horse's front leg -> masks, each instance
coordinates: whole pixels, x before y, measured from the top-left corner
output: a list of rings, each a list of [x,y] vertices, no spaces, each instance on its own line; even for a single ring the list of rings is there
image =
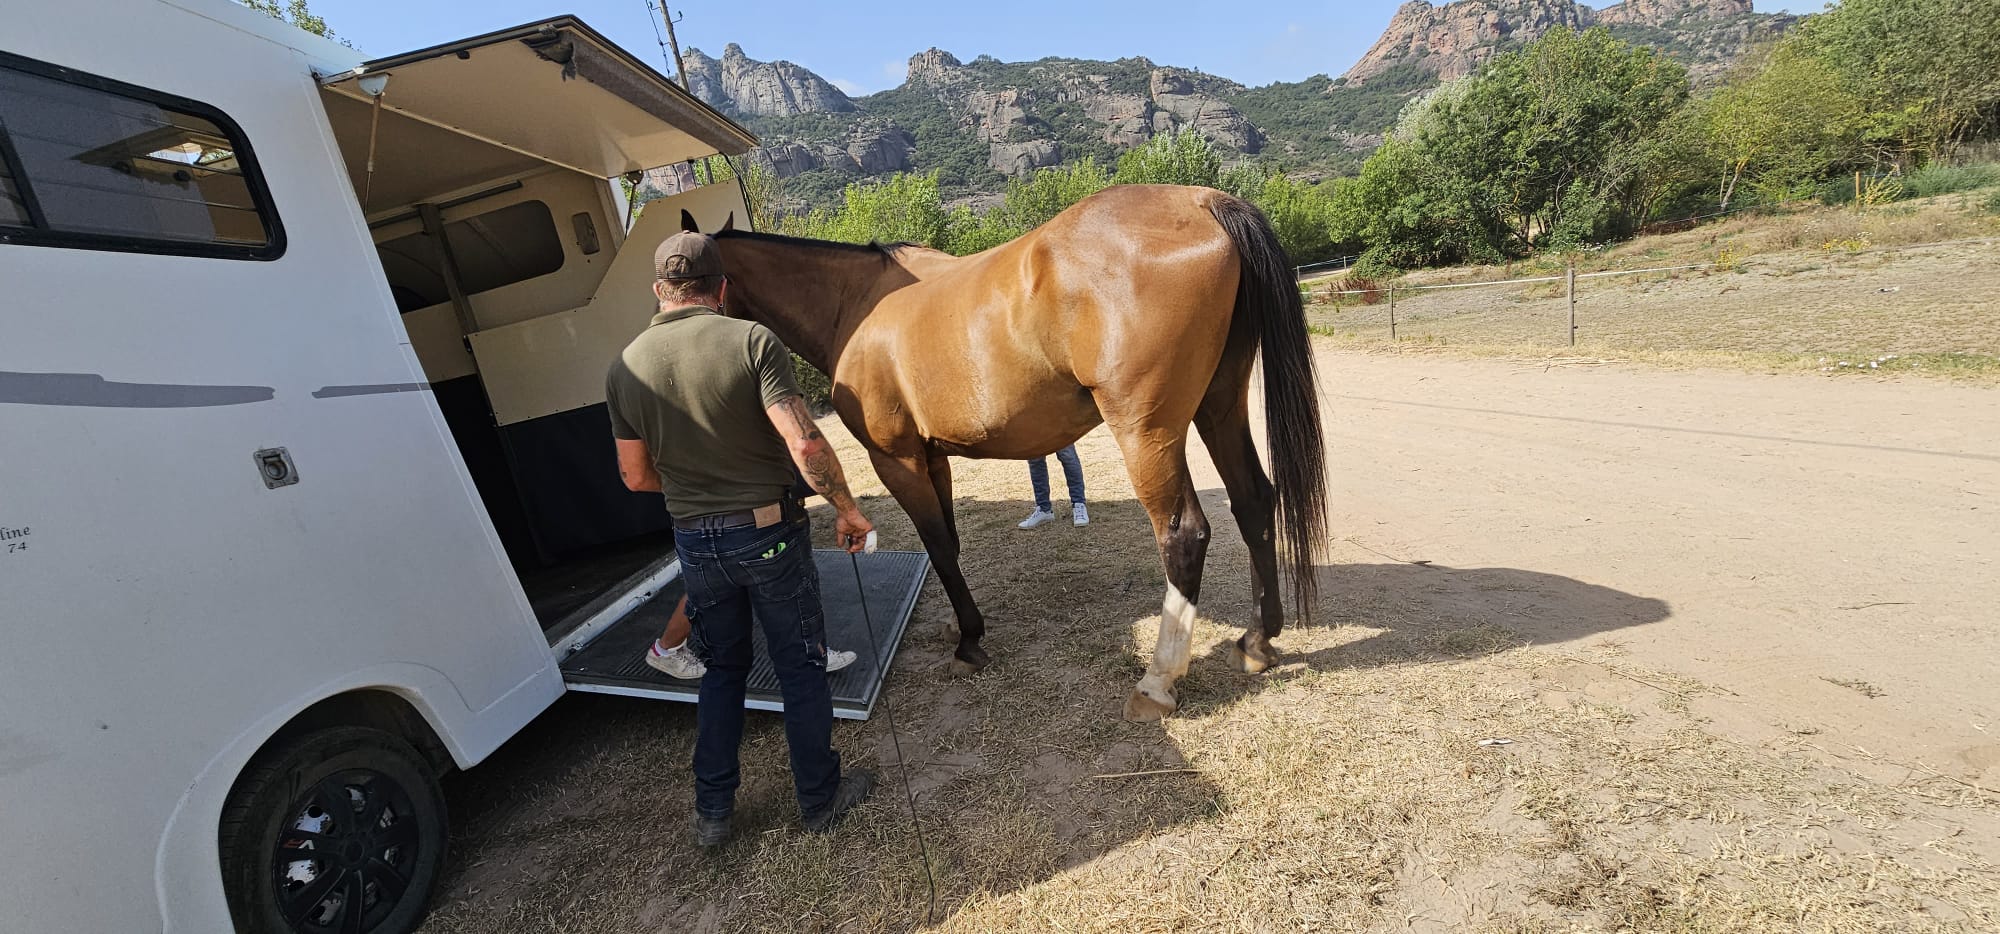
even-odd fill
[[[984,633],[984,620],[973,599],[959,565],[960,544],[951,515],[951,500],[941,498],[930,458],[921,454],[911,458],[869,451],[877,475],[912,520],[933,566],[953,605],[959,628],[959,642],[950,666],[954,674],[971,675],[989,665],[991,658],[978,644]],[[948,464],[944,469],[944,489],[949,490]]]

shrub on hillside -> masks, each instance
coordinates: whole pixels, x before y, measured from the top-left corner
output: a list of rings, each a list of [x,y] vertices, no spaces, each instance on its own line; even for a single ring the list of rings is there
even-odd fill
[[[1977,164],[1952,166],[1936,164],[1929,165],[1909,173],[1903,183],[1905,195],[1913,199],[1953,193],[2000,185],[2000,163]]]
[[[794,353],[792,363],[795,381],[806,399],[810,409],[815,416],[824,415],[832,411],[830,395],[831,385],[829,377]]]

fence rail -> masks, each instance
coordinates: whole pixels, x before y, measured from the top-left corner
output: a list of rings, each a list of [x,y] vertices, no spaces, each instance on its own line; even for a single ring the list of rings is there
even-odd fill
[[[1323,270],[1328,273],[1337,272],[1350,268],[1360,259],[1359,255],[1350,255],[1327,261],[1295,267],[1295,278],[1304,279],[1308,272]]]
[[[1694,264],[1579,273],[1571,263],[1562,275],[1530,277],[1463,283],[1449,283],[1430,285],[1388,286],[1372,289],[1344,290],[1340,289],[1306,290],[1308,296],[1359,295],[1383,294],[1387,298],[1390,338],[1396,340],[1397,324],[1395,304],[1396,293],[1487,287],[1515,286],[1565,281],[1568,310],[1568,344],[1574,347],[1578,325],[1576,321],[1576,280],[1619,276],[1713,268],[1719,264],[1712,262]]]

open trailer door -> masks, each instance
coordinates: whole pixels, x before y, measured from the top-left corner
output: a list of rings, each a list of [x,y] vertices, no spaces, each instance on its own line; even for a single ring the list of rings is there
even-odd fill
[[[321,80],[324,89],[372,106],[376,102],[374,78],[386,77],[379,100],[386,110],[546,162],[604,179],[717,154],[742,155],[757,143],[756,137],[572,17],[561,17],[368,62]],[[350,170],[365,174],[366,161],[349,160]],[[363,190],[366,178],[355,178],[357,191]]]
[[[322,80],[329,115],[365,211],[375,225],[403,222],[428,209],[447,244],[453,206],[508,195],[522,177],[547,166],[603,181],[636,171],[717,155],[742,155],[756,138],[572,18],[560,18],[369,62]],[[494,321],[483,318],[457,287],[451,290],[457,322],[430,313],[423,326],[443,331],[449,340],[425,342],[439,365],[430,374],[476,372],[482,391],[481,427],[496,429],[537,545],[545,552],[560,552],[640,535],[634,523],[666,524],[656,498],[638,507],[617,477],[603,395],[605,369],[653,315],[652,247],[679,228],[683,209],[712,231],[732,215],[739,227],[751,219],[739,185],[718,183],[648,203],[630,231],[609,232],[615,251],[588,298]],[[668,679],[642,660],[683,592],[669,556],[639,567],[604,565],[625,575],[564,614],[576,624],[546,622],[569,689],[694,702],[699,685]],[[922,552],[883,552],[850,558],[841,551],[818,552],[828,643],[858,653],[857,663],[830,677],[837,717],[867,718],[922,588],[929,561]],[[781,710],[783,698],[767,661],[751,677],[748,707]]]
[[[571,17],[561,17],[372,61],[321,79],[328,114],[369,221],[386,237],[405,229],[419,259],[438,251],[434,304],[405,314],[414,345],[434,385],[453,378],[476,385],[440,387],[440,399],[464,400],[453,422],[462,447],[476,440],[490,456],[481,493],[496,521],[507,514],[518,531],[507,543],[518,568],[539,572],[601,555],[647,536],[660,540],[668,523],[658,509],[640,508],[618,478],[603,405],[603,373],[622,347],[645,327],[652,313],[650,243],[629,242],[612,180],[638,171],[718,155],[741,155],[757,142],[755,136]],[[748,218],[739,185],[723,183],[677,197],[701,202],[701,213]],[[512,281],[489,271],[523,265],[540,248],[550,251],[545,274],[506,295],[480,292],[482,281]],[[591,204],[561,200],[556,178],[590,186]],[[556,213],[523,204],[526,221],[501,213],[501,205],[537,198]],[[633,569],[620,567],[590,588],[617,585]],[[567,632],[567,611],[543,622],[552,633]],[[508,235],[531,224],[546,232],[540,241]]]

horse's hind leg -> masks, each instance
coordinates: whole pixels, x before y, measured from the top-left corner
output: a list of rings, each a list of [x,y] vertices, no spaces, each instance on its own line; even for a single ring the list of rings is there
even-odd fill
[[[1229,495],[1232,513],[1251,556],[1253,592],[1261,618],[1232,646],[1231,663],[1240,670],[1253,673],[1263,671],[1276,661],[1276,650],[1268,641],[1281,633],[1284,621],[1282,600],[1279,596],[1275,539],[1275,492],[1260,462],[1252,437],[1247,408],[1247,386],[1239,378],[1232,387],[1219,381],[1196,415],[1195,421]]]
[[[1113,425],[1137,495],[1150,516],[1165,567],[1168,584],[1154,658],[1124,707],[1127,720],[1147,721],[1159,719],[1177,708],[1172,686],[1187,672],[1204,559],[1209,536],[1209,524],[1201,508],[1185,459],[1185,425],[1178,430]]]
[[[959,565],[960,546],[951,509],[949,467],[947,463],[940,469],[935,460],[923,455],[905,458],[869,451],[875,472],[911,519],[954,608],[960,635],[950,667],[955,674],[973,674],[990,664],[990,657],[978,644],[984,633],[983,617],[974,602]]]

